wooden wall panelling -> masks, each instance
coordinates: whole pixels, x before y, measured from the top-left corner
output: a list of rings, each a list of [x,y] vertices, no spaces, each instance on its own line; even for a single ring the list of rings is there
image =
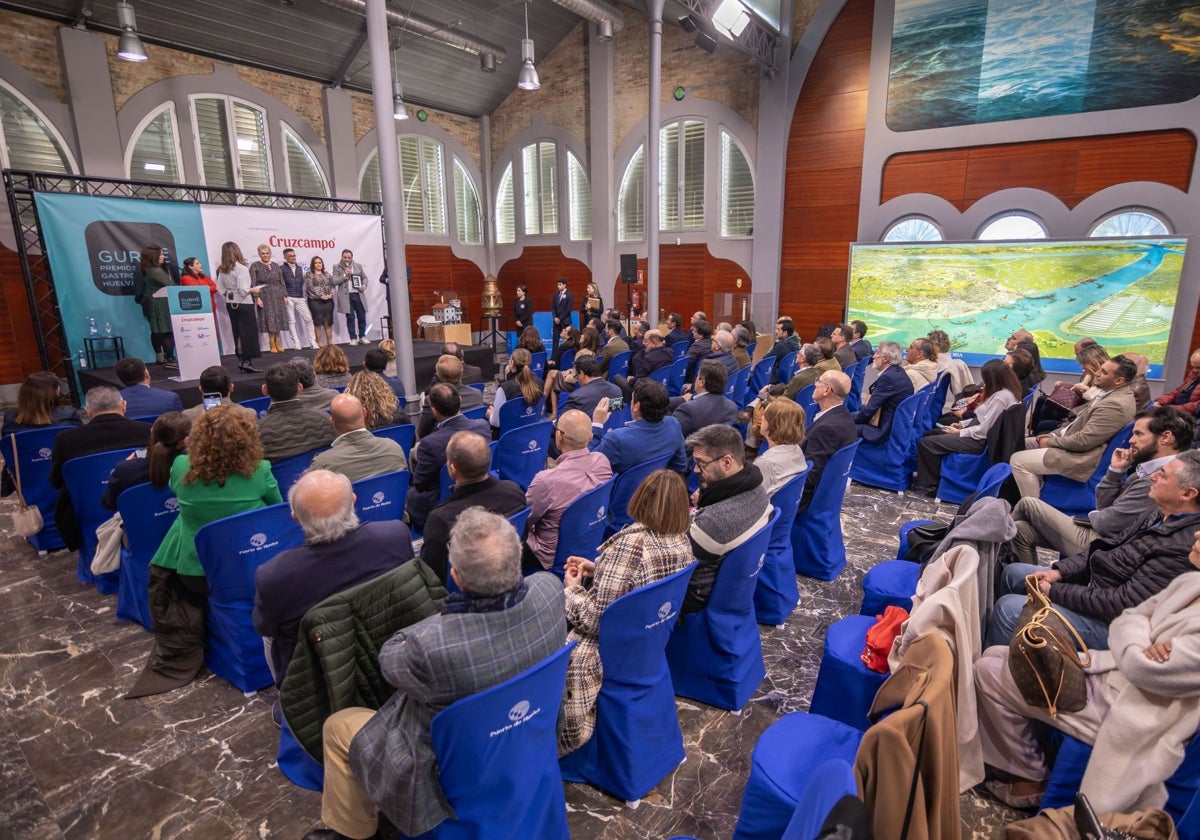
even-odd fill
[[[504,302],[504,313],[509,330],[511,326],[512,302],[515,298],[516,286],[523,283],[527,286],[527,292],[532,302],[534,311],[549,311],[558,278],[567,277],[568,287],[575,299],[577,312],[582,305],[582,298],[587,283],[591,281],[591,271],[585,263],[565,256],[559,246],[527,246],[519,257],[509,260],[500,267],[497,277]],[[605,300],[605,306],[611,305],[611,301]]]
[[[482,291],[483,273],[473,262],[455,256],[449,246],[407,245],[405,249],[405,260],[412,269],[413,280],[410,289],[412,294],[411,313],[413,324],[413,335],[417,335],[415,326],[417,317],[429,313],[429,298],[436,291],[456,291],[466,307],[473,329],[478,329],[478,320],[482,312]]]
[[[0,383],[14,383],[22,381],[27,375],[42,369],[38,353],[33,319],[30,310],[18,254],[6,248],[0,247]]]

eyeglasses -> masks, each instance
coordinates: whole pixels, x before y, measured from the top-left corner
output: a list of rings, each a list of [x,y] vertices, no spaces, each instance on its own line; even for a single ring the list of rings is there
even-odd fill
[[[699,471],[703,471],[706,467],[727,457],[725,454],[712,459],[705,461],[698,458],[694,458],[695,467]]]

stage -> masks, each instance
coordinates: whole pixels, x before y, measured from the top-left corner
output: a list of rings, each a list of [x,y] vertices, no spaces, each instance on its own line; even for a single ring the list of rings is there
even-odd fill
[[[222,356],[220,360],[235,384],[232,399],[237,402],[261,396],[265,370],[270,366],[299,356],[314,357],[317,350],[288,350],[279,354],[265,353],[252,364],[260,373],[250,374],[239,371],[237,356]],[[199,404],[201,399],[198,379],[178,381],[170,377],[176,373],[159,365],[151,363],[148,367],[154,387],[178,394],[185,408]],[[441,344],[422,340],[413,340],[411,349],[418,391],[423,391],[432,380]],[[485,382],[495,377],[496,369],[492,347],[462,345],[465,363],[481,368]],[[78,371],[80,383],[85,391],[100,384],[123,388],[112,367]],[[347,356],[352,373],[361,370],[366,353],[373,345],[338,345]]]

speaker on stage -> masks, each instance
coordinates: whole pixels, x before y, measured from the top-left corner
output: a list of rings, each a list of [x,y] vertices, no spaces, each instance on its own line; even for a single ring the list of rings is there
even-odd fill
[[[637,254],[620,254],[621,278],[621,282],[628,285],[637,284]]]

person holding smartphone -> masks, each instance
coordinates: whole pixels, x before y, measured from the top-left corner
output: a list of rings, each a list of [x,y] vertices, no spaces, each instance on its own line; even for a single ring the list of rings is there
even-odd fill
[[[248,373],[260,372],[251,365],[253,359],[260,358],[258,323],[255,308],[262,305],[259,296],[262,287],[253,286],[247,263],[237,243],[230,241],[222,245],[221,260],[217,273],[217,284],[219,292],[226,299],[226,306],[235,338],[235,348],[239,363],[239,370]]]

